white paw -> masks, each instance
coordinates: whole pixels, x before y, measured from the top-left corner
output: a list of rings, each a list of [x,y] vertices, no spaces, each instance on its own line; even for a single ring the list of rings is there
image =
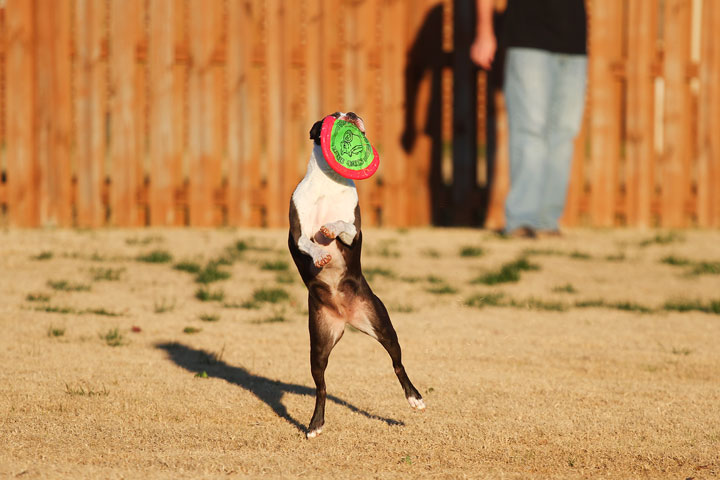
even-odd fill
[[[311,439],[309,438],[314,438],[322,433],[322,427],[321,427],[308,432],[307,431],[306,438]]]
[[[326,238],[330,239],[334,239],[338,234],[338,232],[334,224],[328,224],[321,227],[320,231]]]
[[[418,399],[412,396],[411,397],[407,397],[408,402],[413,409],[416,410],[421,411],[425,410],[426,407],[423,400],[422,399]]]
[[[351,231],[345,231],[341,232],[338,236],[343,243],[349,246],[351,245],[356,235],[356,229],[353,227]]]
[[[314,257],[314,263],[317,268],[321,268],[323,267],[331,261],[332,257],[329,253],[323,253]]]

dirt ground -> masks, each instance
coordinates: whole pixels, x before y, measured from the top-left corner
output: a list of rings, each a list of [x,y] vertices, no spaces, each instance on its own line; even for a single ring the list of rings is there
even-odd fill
[[[409,409],[385,351],[371,338],[349,329],[332,354],[326,376],[329,396],[324,433],[309,441],[302,434],[312,414],[314,391],[309,365],[306,292],[287,252],[285,230],[174,230],[0,230],[0,478],[224,478],[228,476],[286,478],[642,478],[707,479],[720,477],[720,274],[720,231],[569,230],[563,238],[528,240],[504,239],[485,231],[464,229],[366,230],[362,263],[374,290],[388,307],[402,346],[407,372],[429,406],[422,414]],[[193,274],[173,268],[183,261],[190,270],[194,261],[206,271]],[[155,250],[155,264],[137,259]],[[204,287],[197,279],[221,277]]]

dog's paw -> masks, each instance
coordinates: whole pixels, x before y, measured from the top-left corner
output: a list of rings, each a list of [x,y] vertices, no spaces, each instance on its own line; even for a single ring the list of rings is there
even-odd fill
[[[314,429],[310,430],[306,433],[306,438],[309,439],[314,438],[318,436],[322,433],[322,427],[319,427]]]
[[[328,224],[321,227],[320,231],[326,238],[331,239],[335,239],[338,233],[334,227],[333,224]]]
[[[422,398],[417,398],[413,396],[407,397],[407,399],[410,406],[415,410],[420,411],[424,411],[426,407],[424,402]]]
[[[331,254],[325,252],[315,257],[314,258],[314,265],[318,268],[322,268],[330,262],[332,258]]]

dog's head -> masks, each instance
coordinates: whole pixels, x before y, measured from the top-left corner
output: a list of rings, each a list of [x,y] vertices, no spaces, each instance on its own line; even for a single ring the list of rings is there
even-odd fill
[[[336,112],[330,115],[331,116],[354,124],[364,135],[365,129],[363,121],[358,115],[353,112],[349,112],[345,113],[341,112]],[[320,145],[321,143],[320,137],[322,129],[323,119],[321,119],[313,125],[310,131],[310,139],[314,141],[316,145]]]

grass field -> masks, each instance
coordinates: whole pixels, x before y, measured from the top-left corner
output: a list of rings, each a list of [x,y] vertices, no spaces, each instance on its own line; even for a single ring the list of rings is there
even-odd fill
[[[388,307],[401,342],[407,372],[429,406],[424,413],[413,412],[406,403],[385,352],[375,340],[350,329],[332,353],[326,376],[329,396],[324,433],[310,441],[302,435],[313,409],[314,390],[309,367],[306,292],[287,252],[285,231],[259,230],[11,230],[0,234],[0,478],[225,478],[229,476],[289,478],[640,478],[707,479],[720,477],[720,231],[669,232],[617,230],[572,230],[560,239],[507,240],[480,230],[365,230],[363,265],[371,286]]]

